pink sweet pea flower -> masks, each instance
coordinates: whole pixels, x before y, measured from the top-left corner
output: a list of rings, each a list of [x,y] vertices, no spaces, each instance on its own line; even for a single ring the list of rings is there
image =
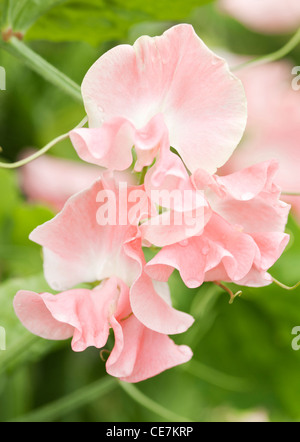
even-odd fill
[[[87,347],[92,346],[100,349],[106,345],[111,327],[114,331],[115,339],[114,347],[106,363],[107,372],[111,375],[119,378],[123,381],[134,383],[142,381],[158,374],[167,369],[191,360],[192,353],[189,347],[176,345],[168,336],[156,332],[145,327],[132,313],[129,297],[129,287],[121,280],[117,278],[109,278],[93,290],[77,289],[55,295],[44,293],[40,295],[33,292],[23,291],[18,292],[14,300],[14,307],[17,315],[25,327],[31,332],[43,338],[53,340],[64,340],[72,337],[72,349],[77,352],[84,351]]]
[[[163,209],[163,213],[158,214],[142,224],[140,228],[144,241],[157,246],[161,247],[172,244],[201,233],[211,214],[211,210],[203,192],[196,189],[189,174],[186,169],[179,156],[172,152],[165,146],[160,152],[157,160],[155,164],[147,173],[145,179],[145,190],[149,199],[153,203]]]
[[[289,240],[289,235],[284,233],[290,207],[279,200],[280,190],[274,183],[274,176],[278,168],[277,162],[272,161],[259,164],[227,176],[223,177],[208,175],[205,171],[199,170],[193,175],[193,180],[197,188],[205,189],[206,195],[212,209],[212,215],[201,234],[188,239],[182,242],[165,247],[146,265],[146,271],[151,277],[166,282],[173,270],[178,269],[185,284],[191,288],[198,287],[205,281],[218,281],[233,282],[237,284],[257,287],[267,285],[272,282],[272,277],[266,272],[276,262],[284,250]]]
[[[69,134],[76,150],[83,160],[114,170],[125,170],[133,163],[132,148],[135,147],[137,158],[134,170],[139,171],[146,166],[150,166],[161,150],[175,148],[189,171],[193,173],[200,167],[208,172],[213,173],[228,160],[241,138],[246,124],[246,103],[243,88],[240,81],[231,74],[225,61],[211,52],[196,34],[190,25],[182,24],[173,27],[159,37],[152,38],[145,36],[139,38],[133,46],[121,45],[114,48],[105,54],[91,67],[82,84],[82,93],[91,128],[76,129]]]
[[[300,2],[296,0],[228,0],[219,0],[219,4],[222,9],[253,30],[264,33],[283,33],[295,30],[300,26]]]
[[[130,289],[130,301],[134,315],[148,328],[162,334],[174,334],[186,331],[193,324],[193,318],[187,314],[176,310],[158,294],[150,277],[144,272],[145,260],[142,248],[142,239],[138,225],[140,221],[156,213],[149,202],[143,186],[129,187],[124,190],[112,179],[104,178],[95,183],[92,187],[72,197],[66,204],[63,210],[52,220],[39,227],[32,232],[29,238],[44,247],[44,271],[46,279],[52,289],[59,291],[67,290],[81,283],[92,283],[114,277],[121,279]],[[121,196],[121,191],[126,192],[126,207]]]

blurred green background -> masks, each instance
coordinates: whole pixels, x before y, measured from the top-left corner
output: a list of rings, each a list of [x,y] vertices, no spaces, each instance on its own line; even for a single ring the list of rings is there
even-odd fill
[[[72,353],[69,343],[46,342],[27,333],[14,315],[12,301],[17,289],[41,291],[48,290],[42,272],[42,260],[40,248],[28,240],[29,233],[37,226],[54,216],[49,208],[27,202],[18,185],[18,172],[0,170],[0,326],[5,327],[7,335],[7,351],[0,351],[0,421],[12,420],[95,421],[156,421],[188,419],[198,421],[226,421],[247,420],[298,421],[300,417],[300,353],[292,350],[292,329],[300,324],[300,289],[288,293],[275,285],[262,289],[243,289],[243,296],[229,306],[227,295],[209,283],[196,290],[187,290],[176,273],[172,276],[171,287],[175,306],[192,314],[197,318],[195,325],[185,335],[174,338],[177,342],[190,345],[194,352],[194,360],[185,366],[173,369],[126,391],[115,381],[107,380],[104,365],[96,349],[90,349],[81,354]],[[80,85],[87,70],[102,53],[119,43],[133,43],[141,34],[158,35],[176,22],[187,22],[193,24],[197,33],[208,46],[228,50],[235,53],[253,56],[270,53],[284,45],[291,36],[266,36],[252,32],[233,19],[220,13],[213,1],[189,0],[153,0],[149,2],[137,0],[66,0],[18,0],[10,2],[11,9],[7,12],[7,2],[0,0],[3,30],[9,18],[15,30],[24,32],[26,44]],[[0,65],[5,67],[7,75],[6,91],[0,91],[0,144],[3,148],[2,161],[14,161],[25,147],[41,147],[55,137],[73,128],[84,116],[83,106],[59,89],[47,82],[6,51],[6,43],[0,43]],[[292,285],[299,279],[300,232],[298,224],[291,218],[287,229],[293,239],[281,259],[271,271],[276,278]],[[56,146],[50,154],[60,157],[77,159],[71,144],[67,141]],[[300,65],[300,47],[288,55],[293,64]],[[160,404],[162,411],[146,398]],[[135,387],[146,396],[138,397]]]

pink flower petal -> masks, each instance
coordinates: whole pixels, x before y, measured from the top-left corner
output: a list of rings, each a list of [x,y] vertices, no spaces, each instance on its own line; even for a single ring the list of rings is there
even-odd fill
[[[231,195],[235,200],[246,201],[253,199],[259,195],[263,191],[272,191],[274,177],[278,171],[278,162],[271,160],[254,165],[226,176],[216,177],[217,183],[221,186],[223,191]]]
[[[46,305],[42,295],[28,291],[19,291],[14,299],[14,307],[16,314],[23,325],[32,333],[46,339],[55,340],[64,340],[73,336],[74,328],[73,326],[57,320],[53,317]],[[43,294],[49,297],[53,295],[47,294]]]
[[[224,177],[217,177],[216,180],[222,186],[223,196],[211,193],[209,199],[212,209],[233,225],[242,226],[243,230],[248,233],[255,232],[283,232],[285,229],[290,209],[289,205],[280,200],[280,189],[274,183],[274,175],[278,168],[278,164],[272,160],[268,162],[260,163],[231,175]]]
[[[41,295],[31,292],[19,292],[16,296],[14,302],[14,307],[17,315],[26,328],[27,328],[33,333],[44,338],[54,340],[66,339],[73,336],[72,347],[74,351],[83,351],[90,346],[101,348],[106,344],[109,333],[109,325],[108,321],[111,307],[118,300],[119,290],[114,281],[109,281],[93,291],[81,289],[73,290],[56,295],[45,293]]]
[[[47,281],[54,290],[66,290],[83,282],[92,282],[99,281],[112,276],[118,276],[130,286],[140,271],[135,262],[128,258],[123,249],[123,244],[126,239],[134,238],[138,233],[137,227],[128,224],[127,211],[125,213],[125,222],[122,226],[119,222],[118,195],[116,184],[103,180],[97,182],[90,188],[76,195],[69,200],[62,211],[52,220],[39,227],[32,232],[29,238],[44,247],[44,270]],[[112,208],[116,216],[116,225],[102,225],[98,223],[97,216],[100,205],[97,201],[99,192],[113,192],[109,194],[116,197]]]
[[[117,46],[105,54],[91,67],[82,84],[82,92],[91,127],[93,131],[82,140],[76,138],[82,131],[71,134],[72,140],[81,157],[98,164],[101,157],[110,168],[119,168],[121,159],[116,156],[114,165],[113,156],[118,144],[113,136],[109,147],[106,126],[123,119],[131,123],[138,130],[147,126],[154,116],[162,114],[169,132],[170,144],[178,151],[191,173],[201,167],[212,174],[228,160],[241,138],[246,124],[246,109],[244,92],[241,83],[229,71],[225,61],[212,53],[198,37],[191,26],[183,24],[175,26],[167,31],[160,37],[152,38],[144,36],[138,39],[133,47],[126,45]],[[126,158],[122,167],[128,164],[130,143],[125,142]],[[109,157],[112,161],[106,162]]]
[[[285,249],[288,243],[290,238],[288,234],[283,233],[279,232],[273,232],[269,233],[253,233],[252,236],[259,248],[260,252],[260,257],[259,262],[256,262],[257,267],[264,270],[271,268],[280,257]]]
[[[204,281],[213,280],[211,281],[224,280],[237,281],[246,276],[251,269],[257,252],[257,247],[252,237],[241,232],[229,224],[219,216],[214,215],[209,222],[201,236],[192,238],[183,243],[175,244],[169,247],[165,247],[147,264],[146,269],[147,273],[153,278],[165,280],[168,275],[168,268],[178,269],[183,280],[189,288],[193,288],[201,286]],[[213,275],[212,279],[207,275]]]
[[[106,365],[107,372],[112,375],[128,382],[138,382],[158,374],[165,370],[188,361],[192,356],[191,350],[185,346],[178,346],[167,336],[148,329],[133,316],[129,301],[129,288],[120,280],[112,277],[93,290],[77,289],[55,295],[47,293],[40,295],[33,292],[19,291],[14,300],[14,307],[17,315],[25,327],[33,333],[46,339],[55,340],[67,339],[73,336],[72,347],[75,352],[83,351],[90,346],[101,348],[105,346],[109,335],[109,327],[113,328],[115,336],[115,344]]]
[[[158,287],[153,285],[151,278],[144,272],[145,261],[143,256],[140,252],[139,244],[135,241],[126,244],[126,253],[137,262],[140,268],[140,273],[130,290],[130,301],[134,315],[143,324],[150,329],[159,333],[168,334],[176,334],[184,332],[193,324],[194,320],[192,316],[174,309],[165,298],[164,293],[161,295],[158,291]]]
[[[158,114],[149,121],[146,126],[138,130],[134,126],[130,121],[122,117],[116,117],[106,122],[100,128],[88,128],[77,129],[70,132],[70,138],[80,158],[87,162],[96,164],[112,170],[117,170],[122,171],[128,169],[133,162],[132,149],[134,145],[137,155],[137,162],[134,169],[138,172],[144,168],[151,165],[161,144],[165,138],[166,128],[162,115]]]
[[[132,383],[139,382],[154,376],[170,368],[189,361],[192,356],[192,352],[190,348],[186,346],[178,346],[166,335],[160,334],[146,328],[133,316],[122,322],[122,326],[115,321],[112,324],[115,333],[116,341],[116,345],[107,362],[107,372],[113,376],[119,377],[121,380]],[[117,358],[114,354],[117,353]]]

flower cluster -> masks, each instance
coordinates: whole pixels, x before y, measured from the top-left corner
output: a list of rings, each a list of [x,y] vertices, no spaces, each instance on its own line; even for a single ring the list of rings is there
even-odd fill
[[[176,268],[189,288],[200,287],[204,281],[227,282],[257,287],[272,283],[268,270],[281,255],[289,240],[284,231],[290,206],[280,201],[280,190],[273,180],[278,167],[276,161],[267,161],[223,177],[216,175],[217,170],[227,162],[241,139],[245,128],[247,116],[245,95],[241,81],[231,74],[225,61],[209,50],[189,25],[177,25],[156,38],[140,37],[133,46],[121,45],[104,54],[87,73],[82,85],[82,93],[90,128],[75,129],[69,135],[80,159],[104,168],[92,186],[71,197],[56,217],[33,231],[30,238],[43,247],[45,277],[51,288],[61,293],[56,295],[23,291],[16,295],[14,303],[16,314],[30,331],[44,338],[57,340],[71,338],[73,351],[83,351],[89,346],[105,348],[111,328],[114,334],[114,345],[106,364],[107,372],[127,382],[138,382],[191,359],[193,353],[189,347],[176,345],[169,336],[185,332],[195,321],[190,315],[173,308],[168,283],[171,274]],[[141,179],[141,183],[123,182],[114,173],[128,172]],[[144,256],[144,247],[156,246],[158,253],[148,263]],[[90,289],[78,287],[85,282]]]

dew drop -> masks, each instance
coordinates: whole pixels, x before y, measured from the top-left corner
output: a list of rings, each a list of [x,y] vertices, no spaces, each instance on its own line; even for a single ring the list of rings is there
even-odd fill
[[[201,249],[203,250],[201,251],[203,255],[206,255],[204,256],[208,255],[208,254],[210,250],[209,246],[205,246]]]
[[[185,247],[189,244],[188,240],[184,240],[179,243],[181,245],[179,246]]]

